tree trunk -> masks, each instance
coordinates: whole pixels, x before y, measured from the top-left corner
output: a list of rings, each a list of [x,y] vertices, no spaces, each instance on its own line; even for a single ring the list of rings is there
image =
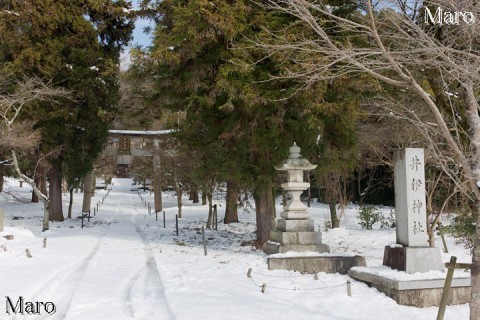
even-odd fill
[[[42,201],[44,205],[44,210],[43,221],[42,232],[49,230],[49,206],[50,202],[46,194],[42,194],[40,190],[36,185],[33,179],[32,179],[21,173],[21,171],[19,167],[19,163],[16,154],[15,150],[11,150],[11,152],[15,169],[19,178],[21,178],[27,182],[32,188],[37,195]]]
[[[207,203],[207,193],[204,191],[202,191],[202,198],[201,196],[202,200],[202,205],[206,205]]]
[[[476,223],[476,228],[474,245],[472,258],[471,279],[471,291],[470,314],[470,320],[476,320],[480,319],[480,202],[478,199],[476,203],[476,208],[478,216]]]
[[[161,185],[161,180],[159,176],[155,175],[154,180],[154,206],[155,212],[159,212],[163,210],[162,194]]]
[[[49,212],[49,219],[52,221],[62,221],[64,220],[62,204],[62,174],[61,169],[62,163],[61,159],[53,159],[51,165],[49,172],[49,197],[50,201]]]
[[[45,165],[40,161],[35,172],[34,180],[36,185],[40,190],[43,194],[47,195],[47,189],[46,172]],[[32,193],[32,202],[37,203],[38,203],[39,200],[37,195],[33,190]]]
[[[227,182],[226,205],[224,223],[226,224],[239,222],[238,219],[238,206],[237,201],[239,194],[239,189],[238,184],[234,181],[227,181]]]
[[[73,199],[73,192],[74,188],[70,188],[69,192],[70,194],[69,204],[67,217],[71,220],[72,216]]]
[[[332,228],[338,228],[339,226],[339,220],[337,216],[336,207],[336,202],[332,199],[330,199],[329,204],[331,220]]]
[[[175,189],[177,197],[178,214],[178,218],[182,218],[182,208],[183,204],[182,199],[182,190],[181,186],[179,186],[176,182],[175,185]]]
[[[213,224],[213,193],[209,192],[210,193],[205,193],[206,197],[208,200],[209,209],[207,221],[207,227],[208,229],[212,228]]]
[[[334,173],[326,175],[325,183],[326,187],[326,199],[329,205],[331,221],[331,228],[339,228],[339,221],[336,208],[338,190],[339,186],[338,184],[339,182],[338,175]]]
[[[42,228],[42,232],[49,230],[49,207],[50,201],[48,200],[44,200],[43,202],[44,208],[43,223]]]
[[[83,196],[82,213],[84,214],[88,214],[90,210],[91,206],[91,199],[93,196],[92,188],[93,180],[92,175],[93,177],[93,170],[89,170],[91,171],[88,171],[83,180]]]
[[[257,237],[256,242],[257,248],[261,248],[264,242],[268,241],[270,236],[270,231],[274,230],[275,222],[275,213],[273,191],[273,184],[271,179],[266,179],[261,181],[257,181],[256,185],[256,189],[254,191],[254,196],[256,215],[257,233]]]
[[[199,203],[199,195],[197,186],[194,184],[192,184],[190,192],[190,200],[194,203]]]
[[[3,169],[0,169],[0,192],[4,191],[3,190],[4,182],[4,176],[2,171],[1,170]]]

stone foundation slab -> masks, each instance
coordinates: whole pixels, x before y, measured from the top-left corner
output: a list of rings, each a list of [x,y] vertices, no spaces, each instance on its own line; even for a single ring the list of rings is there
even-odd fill
[[[439,306],[443,290],[445,278],[422,280],[404,280],[402,281],[389,279],[356,270],[349,270],[348,275],[354,279],[365,283],[369,286],[374,288],[391,298],[401,305],[420,307],[426,307]],[[469,303],[471,290],[470,285],[470,278],[454,278],[449,293],[448,304],[451,305]]]
[[[352,267],[359,266],[366,266],[365,258],[360,256],[339,256],[330,255],[326,256],[309,256],[287,257],[268,257],[268,270],[291,270],[311,274],[321,272],[347,274]]]

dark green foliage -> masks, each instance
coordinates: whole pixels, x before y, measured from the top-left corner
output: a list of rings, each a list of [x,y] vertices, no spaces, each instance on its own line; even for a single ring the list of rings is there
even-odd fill
[[[54,103],[35,103],[21,116],[36,122],[36,127],[42,130],[42,152],[47,154],[54,150],[60,150],[54,155],[63,159],[69,183],[79,180],[92,166],[95,158],[101,150],[107,136],[107,130],[118,96],[117,77],[120,51],[130,41],[133,22],[123,10],[130,6],[126,1],[100,0],[76,1],[59,0],[55,1],[3,1],[0,5],[0,9],[8,9],[12,14],[3,15],[0,24],[0,33],[3,40],[0,46],[0,72],[15,75],[35,75],[71,91],[73,97]]]
[[[459,209],[459,211],[454,219],[453,224],[449,226],[445,227],[446,231],[456,238],[459,242],[463,242],[468,249],[473,250],[474,246],[475,238],[476,222],[478,218],[478,213],[474,212],[471,207],[465,206]]]
[[[360,207],[360,211],[358,217],[360,221],[359,223],[362,228],[368,230],[372,230],[374,224],[375,224],[382,221],[383,216],[382,215],[374,206],[370,205],[365,205]]]

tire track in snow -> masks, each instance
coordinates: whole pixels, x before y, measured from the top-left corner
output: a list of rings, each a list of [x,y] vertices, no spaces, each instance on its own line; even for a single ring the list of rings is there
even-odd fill
[[[98,238],[94,247],[81,261],[74,266],[72,272],[72,265],[67,266],[58,271],[40,284],[31,296],[34,297],[33,301],[43,301],[37,297],[41,296],[48,297],[48,301],[54,302],[57,308],[55,315],[43,315],[35,317],[34,319],[63,319],[65,316],[71,303],[75,291],[82,279],[90,262],[97,253],[103,240],[104,234]],[[13,317],[14,320],[21,319],[32,319],[32,316],[21,316],[17,315]]]
[[[132,292],[134,285],[135,285],[142,274],[144,272],[145,268],[143,265],[128,282],[124,291],[124,301],[126,301],[125,305],[126,311],[130,316],[131,318],[135,318],[135,312],[133,307],[132,296]]]
[[[91,251],[78,262],[74,264],[70,264],[57,271],[51,276],[40,284],[31,296],[34,297],[33,301],[51,301],[55,303],[56,311],[54,315],[40,315],[33,318],[37,320],[46,319],[64,319],[66,316],[71,304],[76,291],[83,279],[90,263],[99,251],[107,231],[106,230],[99,235],[98,235],[95,245]],[[107,223],[107,230],[113,218],[112,214],[104,218]],[[21,316],[17,315],[12,319],[32,319],[32,316]],[[38,298],[40,296],[49,298],[47,300]]]
[[[175,320],[176,318],[168,302],[165,291],[152,250],[150,242],[139,224],[139,217],[137,208],[134,206],[137,215],[134,221],[136,231],[142,242],[144,247],[145,264],[129,282],[125,290],[125,294],[126,304],[132,317],[138,319]],[[132,298],[135,286],[140,286],[143,297],[144,298],[139,310],[135,310],[135,305]],[[138,283],[141,278],[144,283]]]

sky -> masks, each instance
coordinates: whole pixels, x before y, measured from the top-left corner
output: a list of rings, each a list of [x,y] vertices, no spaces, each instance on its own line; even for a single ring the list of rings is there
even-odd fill
[[[121,56],[121,69],[126,70],[130,64],[129,53],[130,48],[139,45],[143,46],[143,47],[151,45],[151,37],[143,32],[144,28],[153,23],[145,19],[138,19],[135,24],[135,28],[133,32],[133,39],[130,43],[128,47],[125,48],[123,53]],[[134,9],[138,7],[139,0],[132,1]]]

